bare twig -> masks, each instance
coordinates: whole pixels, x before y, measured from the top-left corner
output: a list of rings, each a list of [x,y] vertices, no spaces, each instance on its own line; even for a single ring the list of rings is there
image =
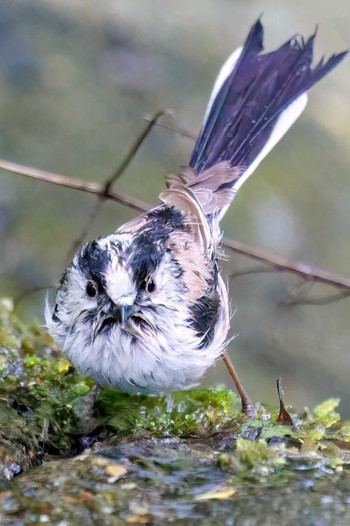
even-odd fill
[[[80,234],[73,242],[68,253],[68,260],[76,250],[83,242],[87,234],[101,209],[104,202],[109,196],[113,184],[124,172],[129,165],[143,143],[158,121],[163,116],[172,114],[171,110],[160,110],[150,118],[147,125],[131,146],[125,157],[110,178],[105,182],[103,195],[98,195],[98,201],[84,224]]]
[[[105,198],[104,196],[99,196],[98,200],[95,205],[91,212],[87,218],[79,235],[73,242],[67,254],[67,260],[70,260],[76,251],[78,247],[82,244],[97,216],[101,209],[104,202]]]
[[[158,126],[174,132],[178,134],[185,138],[195,141],[197,137],[196,135],[184,129],[167,123],[161,122],[157,121],[159,122],[154,123]],[[144,118],[147,122],[151,122],[151,120],[147,118]]]
[[[113,200],[123,205],[141,212],[148,210],[150,205],[142,201],[121,192],[111,192],[105,193],[105,186],[106,185],[94,182],[90,182],[77,178],[65,176],[55,173],[29,167],[8,161],[0,159],[0,168],[8,171],[26,176],[35,179],[51,183],[56,185],[78,190],[99,196],[103,196],[107,199]]]
[[[245,269],[240,270],[236,271],[228,276],[232,279],[248,275],[263,273],[271,273],[278,272],[281,270],[280,269],[269,267],[258,266],[253,268]]]
[[[290,291],[285,298],[281,303],[284,305],[288,305],[297,304],[301,303],[311,290],[316,282],[314,281],[305,281],[302,277],[302,281],[294,287]]]
[[[324,283],[345,289],[350,292],[350,279],[301,263],[293,263],[282,257],[246,244],[233,240],[227,238],[223,238],[224,245],[237,253],[262,262],[273,267],[277,270],[286,271],[301,276],[307,281],[312,281]],[[105,185],[94,182],[89,182],[76,178],[69,177],[21,165],[0,159],[0,168],[32,178],[89,193],[99,196],[103,196],[107,199],[113,200],[138,211],[146,211],[150,209],[150,205],[121,192],[109,192],[105,195]]]
[[[312,267],[303,263],[293,263],[282,257],[252,246],[233,240],[227,238],[223,238],[223,244],[238,253],[260,261],[277,269],[277,270],[286,271],[301,276],[306,280],[325,283],[350,290],[350,279],[345,278],[323,270],[316,267]]]
[[[311,305],[315,306],[319,305],[320,306],[332,303],[348,298],[350,295],[350,290],[344,289],[337,294],[329,295],[325,297],[321,298],[306,298],[306,297],[294,299],[289,299],[289,302],[284,301],[283,304],[290,305],[296,304],[299,305]]]
[[[137,153],[139,149],[154,127],[158,122],[160,118],[166,115],[171,115],[174,113],[169,109],[164,109],[166,110],[161,110],[156,113],[150,118],[143,118],[148,123],[144,129],[136,139],[129,150],[127,154],[123,160],[110,178],[106,181],[105,186],[105,191],[107,196],[114,182],[121,176]]]

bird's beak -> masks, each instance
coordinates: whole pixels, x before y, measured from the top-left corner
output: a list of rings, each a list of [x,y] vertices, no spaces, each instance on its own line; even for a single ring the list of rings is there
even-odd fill
[[[112,304],[110,311],[110,314],[120,323],[121,327],[124,327],[126,323],[131,316],[133,312],[133,305],[120,305]]]
[[[119,325],[123,330],[127,322],[132,315],[134,311],[134,305],[119,305],[111,302],[107,310],[104,311],[102,318],[100,323],[96,329],[96,334],[100,334],[108,327],[115,325]]]

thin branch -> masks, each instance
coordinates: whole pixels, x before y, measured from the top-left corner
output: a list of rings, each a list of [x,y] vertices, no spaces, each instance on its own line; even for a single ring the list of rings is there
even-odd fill
[[[311,280],[306,281],[302,278],[302,282],[291,289],[285,298],[281,303],[281,304],[285,305],[289,305],[302,303],[304,299],[309,293],[313,287],[316,281],[309,281]]]
[[[350,279],[301,263],[293,263],[282,257],[246,244],[233,240],[227,238],[223,238],[223,244],[235,252],[256,260],[260,261],[279,270],[289,272],[301,276],[307,281],[313,281],[330,284],[337,287],[341,287],[350,291]],[[133,198],[125,193],[109,191],[105,196],[104,185],[94,182],[89,182],[76,178],[64,176],[54,173],[28,167],[0,159],[0,168],[32,178],[89,193],[99,196],[103,196],[107,199],[113,200],[141,212],[146,211],[150,209],[150,205],[140,200]]]
[[[281,270],[276,268],[270,267],[266,267],[260,266],[258,267],[254,267],[252,268],[239,270],[233,273],[228,276],[232,279],[248,275],[263,273],[269,273],[278,272]]]
[[[115,171],[111,177],[106,180],[103,195],[98,195],[98,201],[84,224],[80,234],[73,242],[69,250],[67,259],[70,259],[77,249],[83,242],[87,234],[99,213],[104,202],[108,197],[111,192],[111,188],[115,181],[123,174],[137,153],[144,141],[162,116],[172,114],[171,110],[168,109],[159,111],[152,116],[147,125],[131,146],[125,157]]]
[[[291,305],[295,304],[300,305],[311,305],[315,306],[319,305],[320,306],[332,303],[348,298],[350,295],[350,291],[344,288],[342,291],[337,294],[330,295],[326,297],[322,298],[299,298],[292,300],[291,298],[287,303],[283,302],[283,304]]]
[[[184,129],[167,123],[157,121],[156,124],[158,126],[174,132],[180,135],[185,138],[187,138],[194,141],[198,138],[197,137],[196,135]],[[143,118],[148,122],[151,122],[151,120],[147,118]]]
[[[138,199],[132,197],[122,192],[110,191],[106,194],[105,191],[105,185],[99,183],[86,181],[81,179],[65,176],[55,173],[29,167],[8,161],[0,159],[0,168],[7,171],[23,175],[35,179],[51,183],[57,185],[104,197],[141,212],[148,210],[150,205]]]
[[[75,253],[78,247],[81,246],[91,227],[100,211],[105,200],[105,196],[100,196],[96,202],[94,207],[91,212],[87,218],[79,235],[73,242],[67,254],[67,260],[71,259]]]
[[[237,253],[241,254],[260,261],[277,269],[282,271],[286,271],[303,277],[307,281],[313,281],[325,283],[335,286],[350,289],[350,279],[345,278],[323,270],[316,267],[312,267],[303,263],[293,263],[282,257],[246,244],[233,240],[227,238],[223,238],[223,244]]]
[[[172,110],[168,109],[164,109],[166,110],[161,110],[154,114],[150,119],[146,118],[143,120],[146,120],[148,124],[145,128],[137,138],[130,148],[126,156],[110,178],[106,181],[105,186],[105,191],[107,196],[114,182],[121,176],[137,153],[139,149],[155,125],[158,124],[159,119],[164,116],[173,114]]]

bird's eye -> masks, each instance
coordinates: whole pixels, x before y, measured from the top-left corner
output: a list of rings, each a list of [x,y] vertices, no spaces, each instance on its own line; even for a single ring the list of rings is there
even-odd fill
[[[152,278],[149,278],[146,283],[146,289],[148,293],[152,293],[155,291],[155,287],[156,289],[155,283]]]
[[[86,287],[86,292],[88,296],[92,298],[96,296],[97,294],[97,287],[95,283],[91,280],[89,280]]]
[[[147,291],[145,292],[152,293],[155,291],[156,287],[154,280],[150,277],[149,277],[145,280],[144,280],[141,286],[142,290],[143,289]]]

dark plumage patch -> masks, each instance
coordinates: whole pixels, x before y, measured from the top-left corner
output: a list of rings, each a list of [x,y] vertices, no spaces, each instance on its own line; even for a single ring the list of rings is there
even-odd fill
[[[58,288],[63,290],[64,291],[68,290],[67,289],[68,283],[68,276],[69,274],[68,269],[65,269],[65,270],[62,275],[60,279],[59,286]]]
[[[152,274],[159,264],[164,255],[160,242],[159,236],[159,232],[146,232],[138,235],[135,239],[130,247],[132,251],[130,256],[129,263],[133,272],[135,282],[140,286],[147,277],[148,275]]]
[[[100,335],[104,333],[108,333],[110,332],[117,322],[116,318],[110,317],[104,319],[98,332],[99,336]]]
[[[130,248],[130,255],[128,260],[134,275],[135,281],[139,287],[145,279],[154,272],[160,263],[164,256],[166,243],[171,233],[175,230],[185,230],[186,226],[183,220],[182,214],[172,207],[163,206],[148,213],[147,217],[147,221],[139,230]]]
[[[135,381],[134,379],[130,378],[129,377],[128,382],[135,387],[141,389],[142,391],[143,387],[136,382]]]
[[[102,280],[102,276],[108,264],[111,260],[111,254],[106,249],[102,249],[99,245],[95,239],[82,247],[79,254],[78,259],[78,268],[83,272],[87,279],[93,279],[97,283],[99,287],[103,286]]]
[[[175,228],[183,228],[183,218],[181,213],[173,207],[163,206],[156,209],[152,210],[148,213],[148,221],[143,228],[147,228],[149,221],[154,222],[159,226],[169,227],[172,231]]]
[[[89,323],[94,321],[98,315],[98,309],[96,308],[92,308],[92,309],[84,311],[82,317],[83,322],[85,323]]]
[[[220,305],[220,299],[216,290],[209,296],[203,296],[195,303],[194,303],[190,309],[192,316],[191,323],[199,337],[204,337],[199,348],[201,349],[207,347],[212,342],[214,334],[214,328],[218,317]]]
[[[58,306],[56,303],[52,316],[52,320],[56,323],[61,323],[61,321],[57,315],[58,310]]]

